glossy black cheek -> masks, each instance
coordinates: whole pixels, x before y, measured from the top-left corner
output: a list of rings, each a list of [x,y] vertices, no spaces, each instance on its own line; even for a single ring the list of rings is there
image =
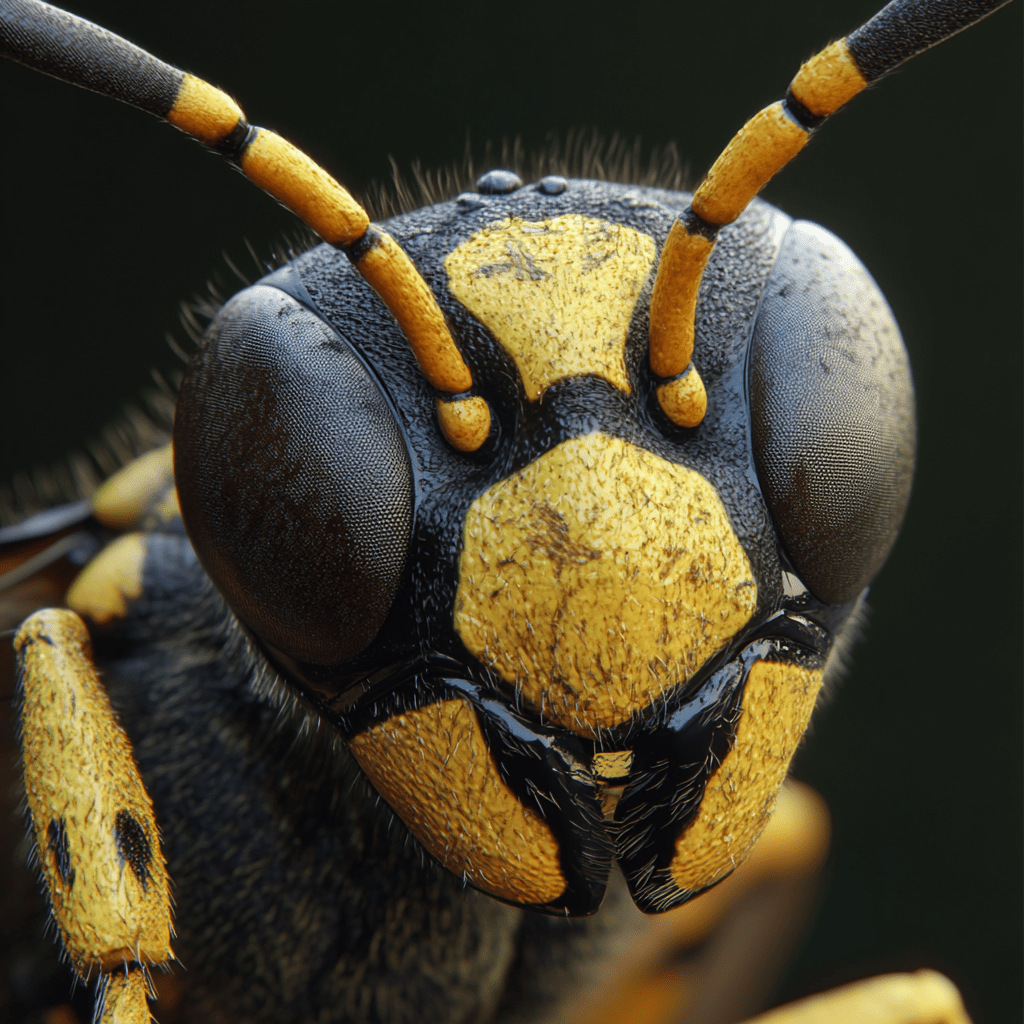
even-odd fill
[[[822,601],[839,605],[854,600],[886,560],[904,517],[912,483],[916,438],[913,385],[906,352],[892,314],[873,280],[851,251],[831,233],[806,221],[791,225],[765,291],[753,334],[748,372],[753,452],[761,487],[787,554],[806,586]]]
[[[373,640],[391,607],[406,559],[413,514],[413,480],[408,454],[395,418],[374,378],[335,331],[293,298],[274,288],[257,284],[233,298],[213,322],[182,383],[174,430],[175,470],[184,521],[201,563],[232,607],[261,639],[293,658],[320,664],[336,664],[356,655]]]

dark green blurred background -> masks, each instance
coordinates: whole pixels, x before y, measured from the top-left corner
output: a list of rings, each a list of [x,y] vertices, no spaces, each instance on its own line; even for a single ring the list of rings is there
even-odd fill
[[[835,847],[819,919],[779,997],[787,998],[875,972],[932,965],[961,984],[977,1024],[1021,1021],[1021,523],[1021,4],[1017,4],[906,67],[843,112],[765,194],[789,213],[821,222],[849,242],[879,282],[902,327],[916,373],[920,420],[919,475],[904,535],[873,589],[871,628],[839,697],[821,713],[795,771],[825,793],[835,818]],[[548,132],[590,127],[657,145],[674,139],[698,176],[748,115],[781,95],[801,60],[874,13],[873,1],[757,3],[488,4],[285,4],[82,0],[72,8],[234,93],[255,123],[275,128],[304,148],[356,192],[389,175],[389,154],[402,166],[448,164],[472,143],[520,136],[527,147],[542,145]],[[5,138],[2,174],[6,264],[0,407],[0,477],[54,458],[93,433],[149,382],[149,367],[174,367],[162,335],[177,328],[177,301],[201,290],[210,274],[230,281],[220,254],[246,260],[243,237],[265,252],[294,221],[220,162],[154,119],[7,64],[0,71]]]

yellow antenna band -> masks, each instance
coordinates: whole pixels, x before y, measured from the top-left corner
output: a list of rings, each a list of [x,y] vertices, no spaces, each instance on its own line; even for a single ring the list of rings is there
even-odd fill
[[[831,44],[803,64],[790,86],[789,94],[816,117],[828,117],[864,89],[869,83],[857,66],[849,50],[846,38]]]
[[[661,255],[651,302],[650,323],[650,366],[658,378],[675,378],[686,371],[686,385],[681,378],[659,386],[657,392],[663,412],[677,425],[693,427],[702,420],[707,401],[702,382],[691,362],[694,344],[696,305],[703,273],[713,250],[718,229],[736,220],[769,179],[801,151],[811,135],[808,129],[797,123],[780,100],[759,112],[740,129],[716,160],[694,194],[689,208],[673,225]]]
[[[246,177],[297,216],[326,241],[335,246],[344,247],[353,244],[364,235],[370,223],[365,211],[340,184],[309,157],[286,140],[267,129],[259,128],[252,133],[239,158],[239,165]]]
[[[207,146],[216,146],[227,138],[240,122],[245,122],[244,113],[235,101],[224,92],[201,79],[185,73],[172,108],[164,115],[167,121]]]
[[[371,227],[358,253],[352,253],[352,261],[365,279],[381,297],[401,327],[428,382],[439,391],[455,394],[469,390],[472,386],[472,376],[451,338],[434,295],[405,252],[392,237],[378,227]]]
[[[694,315],[701,278],[714,246],[713,237],[691,231],[681,219],[677,219],[673,224],[662,252],[650,306],[650,366],[655,375],[661,378],[671,378],[683,372],[690,362],[694,344]]]
[[[715,162],[694,194],[691,207],[695,214],[710,225],[723,226],[736,220],[750,202],[773,176],[804,148],[811,134],[788,115],[781,100],[762,110],[749,120],[732,139]]]
[[[352,263],[389,309],[409,343],[424,375],[433,388],[452,396],[472,389],[472,374],[455,345],[433,293],[403,249],[384,230],[372,226],[365,211],[339,183],[303,152],[270,130],[247,126],[241,108],[226,94],[198,78],[186,75],[167,120],[207,145],[218,149],[235,143],[237,161],[245,176],[292,212],[328,242],[347,251]],[[439,423],[446,438],[457,450],[476,451],[489,436],[491,420],[486,401],[476,395],[438,401]]]
[[[693,426],[695,382],[681,383],[693,354],[696,306],[701,280],[719,228],[735,221],[768,180],[800,152],[823,121],[868,86],[911,57],[947,39],[1003,5],[1007,0],[977,0],[969,5],[952,0],[895,0],[850,35],[826,47],[801,66],[784,100],[773,104],[753,116],[728,143],[697,189],[687,210],[675,221],[662,251],[650,308],[650,366],[655,376],[662,379],[656,390],[664,413],[678,425]]]
[[[485,400],[462,394],[472,388],[472,375],[457,348],[434,295],[405,252],[387,233],[372,227],[366,211],[334,178],[296,147],[271,131],[249,125],[237,103],[219,88],[163,62],[111,32],[39,0],[4,0],[0,26],[0,54],[63,80],[129,104],[160,117],[238,164],[245,175],[331,244],[341,248],[394,315],[430,385],[447,395],[447,404],[471,402],[475,410]],[[456,448],[472,452],[486,440],[487,432],[481,433],[482,418],[479,412],[473,417],[477,430],[444,431]],[[469,408],[459,414],[465,420]]]
[[[389,309],[405,336],[429,385],[450,396],[470,391],[473,377],[455,344],[433,293],[402,247],[382,229],[371,226],[367,213],[335,179],[299,149],[270,130],[248,126],[239,107],[225,93],[190,75],[186,76],[167,120],[214,148],[233,147],[234,157],[245,176],[297,216],[327,242],[345,250],[352,263]],[[484,399],[475,396],[439,402],[441,430],[455,449],[475,452],[489,436],[490,412]]]

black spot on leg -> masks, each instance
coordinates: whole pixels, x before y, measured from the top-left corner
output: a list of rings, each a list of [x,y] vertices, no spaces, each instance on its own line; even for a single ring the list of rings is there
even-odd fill
[[[64,886],[70,891],[73,887],[75,879],[75,872],[71,867],[69,844],[65,818],[58,820],[54,818],[50,821],[47,832],[47,846],[53,858],[54,864]]]
[[[121,862],[129,865],[145,891],[151,879],[149,867],[152,860],[152,849],[148,838],[142,826],[129,811],[122,809],[116,813],[114,835]]]

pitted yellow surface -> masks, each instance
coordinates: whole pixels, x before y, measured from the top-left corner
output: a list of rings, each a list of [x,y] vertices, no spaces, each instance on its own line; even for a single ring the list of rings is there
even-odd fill
[[[563,378],[587,374],[599,375],[621,390],[631,391],[625,364],[626,334],[636,302],[657,252],[652,238],[633,229],[572,213],[538,223],[511,219],[482,230],[454,250],[444,261],[451,291],[462,304],[488,328],[515,361],[529,399],[535,402],[547,387]]]
[[[68,610],[47,609],[28,618],[15,637],[23,694],[21,721],[25,789],[32,820],[33,837],[56,920],[74,969],[84,977],[97,968],[111,970],[127,961],[159,963],[171,958],[168,881],[152,807],[134,761],[130,743],[120,726],[92,663],[89,636],[82,619]]]
[[[667,417],[678,425],[686,427],[695,427],[702,422],[707,410],[707,398],[705,386],[696,369],[692,367],[685,375],[658,387],[656,393],[660,404]]]
[[[491,413],[486,401],[477,395],[469,398],[453,401],[437,400],[438,417],[442,432],[450,444],[459,451],[472,452],[478,450],[488,438],[491,427]]]
[[[599,432],[565,442],[477,498],[466,515],[454,627],[470,651],[507,681],[542,718],[587,736],[618,724],[691,675],[745,625],[755,609],[757,593],[750,563],[712,486],[698,473]]]
[[[793,756],[805,732],[822,684],[822,671],[760,660],[750,668],[735,743],[708,783],[697,817],[678,840],[670,873],[682,889],[698,891],[723,878],[744,859],[768,823]]]
[[[357,270],[383,301],[397,321],[411,348],[424,375],[433,388],[453,394],[472,388],[472,376],[453,340],[433,293],[401,246],[382,229],[377,229],[376,242],[355,263]]]
[[[831,44],[802,65],[790,86],[793,96],[815,116],[827,117],[867,87],[867,81],[858,68],[849,51],[846,39],[841,39]]]
[[[106,625],[116,619],[124,618],[127,613],[128,603],[140,597],[143,589],[143,572],[146,553],[146,533],[130,533],[117,538],[104,548],[82,571],[69,589],[66,601],[71,609],[96,624]]]
[[[101,1015],[97,1024],[151,1024],[151,1017],[147,1000],[148,988],[145,975],[138,969],[133,969],[126,974],[118,971],[108,976],[104,982],[104,992]]]
[[[350,739],[351,750],[371,782],[433,856],[454,874],[466,877],[473,885],[509,901],[543,904],[558,899],[567,885],[559,865],[558,846],[547,824],[519,801],[500,777],[472,707],[460,699],[451,699],[401,714]]]
[[[173,107],[165,117],[169,122],[206,145],[212,146],[223,141],[244,117],[242,110],[232,98],[212,85],[190,74],[185,74]]]
[[[809,139],[809,132],[787,116],[782,102],[775,102],[751,117],[730,141],[716,160],[693,196],[692,210],[713,225],[725,225],[734,222],[764,185],[802,149]]]

